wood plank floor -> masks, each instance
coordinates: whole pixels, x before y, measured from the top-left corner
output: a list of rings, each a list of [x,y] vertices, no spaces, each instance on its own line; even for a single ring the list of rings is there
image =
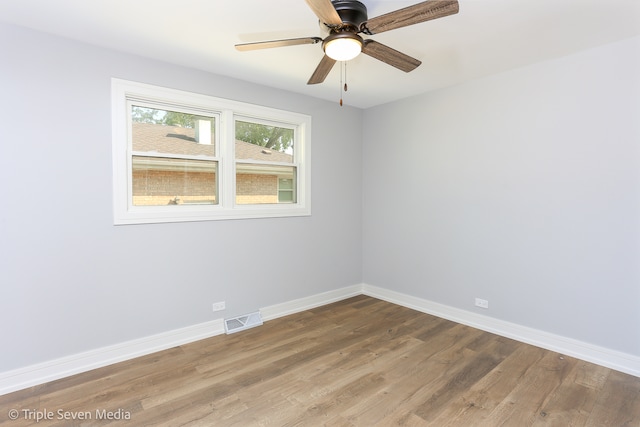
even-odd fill
[[[262,326],[227,336],[226,334],[27,389],[0,397],[0,425],[13,426],[243,426],[640,426],[640,378],[625,374],[365,296],[360,296],[268,322]],[[9,420],[10,414],[18,414],[18,420]],[[85,420],[62,419],[83,416]],[[36,420],[37,415],[51,419]]]

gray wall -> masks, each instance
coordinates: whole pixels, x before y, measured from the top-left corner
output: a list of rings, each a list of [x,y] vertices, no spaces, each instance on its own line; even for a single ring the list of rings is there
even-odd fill
[[[0,372],[219,318],[211,309],[211,302],[227,301],[226,317],[254,311],[258,308],[361,283],[361,110],[332,103],[86,45],[9,26],[0,26],[0,116],[2,120],[0,136],[0,272],[0,323],[5,351],[0,352]],[[312,217],[124,226],[112,225],[112,190],[110,78],[114,77],[143,82],[308,114],[312,116]]]
[[[363,189],[363,282],[635,355],[640,353],[640,38],[636,38],[371,109],[364,112]],[[474,307],[474,297],[490,300],[489,311]]]
[[[432,93],[363,111],[215,75],[98,48],[0,24],[0,116],[3,120],[0,135],[0,322],[4,346],[0,356],[0,372],[215,319],[211,302],[227,301],[226,317],[362,282],[640,356],[640,86],[640,37]],[[123,78],[309,114],[313,116],[312,217],[125,226],[112,226],[110,77]],[[482,311],[473,307],[474,296],[490,300],[490,309]]]

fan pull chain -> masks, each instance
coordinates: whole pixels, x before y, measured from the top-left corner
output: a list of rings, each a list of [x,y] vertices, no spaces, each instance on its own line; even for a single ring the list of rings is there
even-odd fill
[[[346,61],[342,61],[341,63],[340,84],[340,98],[339,105],[343,107],[343,96],[342,98],[343,91],[343,89],[345,93],[348,89],[347,82],[346,83],[347,77],[347,66]],[[343,77],[344,79],[344,85],[343,82]]]
[[[347,64],[345,60],[344,65],[344,91],[346,92],[348,90],[347,83]]]
[[[339,104],[342,108],[343,104],[343,100],[342,98],[343,90],[343,74],[344,62],[341,62],[340,73],[340,95]]]

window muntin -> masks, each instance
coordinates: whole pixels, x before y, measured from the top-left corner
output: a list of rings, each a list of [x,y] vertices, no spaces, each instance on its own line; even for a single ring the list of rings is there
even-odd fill
[[[310,215],[310,116],[197,94],[116,79],[112,79],[112,103],[114,186],[114,224],[126,224]],[[245,132],[246,125],[282,134],[288,142],[265,146],[236,139],[236,130]],[[269,182],[268,198],[259,199],[248,197],[267,181]],[[162,136],[150,145],[144,138],[145,132],[160,132]],[[247,187],[247,178],[254,179],[253,187]],[[246,152],[246,144],[250,144],[251,152]]]

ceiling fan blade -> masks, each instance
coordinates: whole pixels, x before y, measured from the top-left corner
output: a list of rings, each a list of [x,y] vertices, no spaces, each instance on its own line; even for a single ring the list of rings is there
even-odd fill
[[[307,83],[308,85],[314,84],[318,84],[323,82],[333,67],[336,61],[325,54],[312,75]]]
[[[341,25],[342,21],[335,8],[331,2],[331,0],[305,0],[314,13],[320,20],[322,22],[329,25]]]
[[[373,40],[369,39],[364,41],[362,52],[363,53],[388,64],[403,71],[408,72],[412,71],[420,65],[421,61],[418,60],[389,47]]]
[[[247,51],[261,49],[289,46],[307,44],[315,44],[322,41],[322,38],[316,37],[308,37],[304,38],[298,38],[268,41],[248,43],[238,44],[235,45],[236,49],[242,51]]]
[[[458,13],[459,9],[459,5],[457,0],[428,0],[421,3],[401,9],[370,19],[361,25],[361,31],[371,35],[431,20]]]

